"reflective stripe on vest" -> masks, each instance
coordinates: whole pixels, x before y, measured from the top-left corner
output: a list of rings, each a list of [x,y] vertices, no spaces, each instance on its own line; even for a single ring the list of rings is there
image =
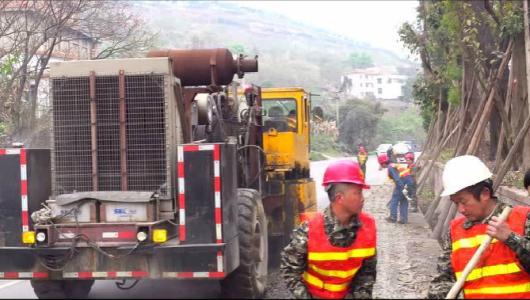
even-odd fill
[[[375,254],[375,248],[366,248],[362,249],[352,249],[348,251],[344,252],[308,252],[308,260],[321,261],[328,261],[332,260],[335,261],[339,261],[346,260],[352,258],[364,258],[372,256]]]
[[[375,248],[376,244],[376,233],[375,222],[373,218],[363,213],[359,214],[359,220],[362,225],[357,231],[355,240],[352,244],[346,247],[340,247],[334,246],[330,243],[325,231],[324,217],[322,213],[316,213],[314,217],[308,221],[308,241],[307,268],[303,275],[303,279],[307,286],[309,293],[315,298],[332,298],[337,299],[344,298],[348,293],[352,280],[362,265],[363,260],[376,254]]]
[[[471,273],[468,276],[466,280],[470,281],[484,277],[504,274],[508,274],[520,272],[521,270],[516,263],[511,263],[509,264],[502,264],[473,269]],[[456,272],[455,274],[458,280],[461,276],[462,272]]]
[[[454,251],[458,250],[462,248],[474,248],[480,246],[480,244],[489,236],[486,234],[482,235],[478,235],[474,237],[468,238],[463,238],[456,241],[452,243],[452,251]],[[491,243],[495,243],[499,241],[496,239],[492,239]]]
[[[396,164],[396,169],[398,170],[400,177],[406,177],[406,176],[410,175],[411,172],[410,169],[407,164]]]
[[[357,268],[345,271],[339,270],[331,270],[319,268],[313,264],[308,264],[308,268],[317,273],[324,276],[329,277],[345,278],[352,277],[355,275],[360,268]]]
[[[525,293],[530,292],[530,283],[526,283],[524,284],[515,285],[509,286],[504,286],[488,287],[476,289],[465,289],[465,294],[468,295],[481,294],[496,295],[509,294],[507,295],[518,293]]]
[[[463,289],[465,298],[489,298],[493,297],[500,298],[530,298],[530,276],[521,265],[514,251],[503,243],[493,239],[476,266],[466,279]],[[478,224],[466,229],[462,226],[465,221],[464,216],[451,221],[451,229],[452,247],[451,262],[457,278],[461,278],[462,272],[466,265],[480,245],[482,241],[487,238],[486,232],[487,224]],[[516,206],[512,210],[506,222],[513,232],[520,235],[524,235],[524,225],[530,211],[529,207]]]
[[[349,287],[351,283],[352,282],[349,282],[341,284],[336,284],[326,283],[321,280],[318,278],[312,275],[307,272],[304,272],[303,277],[306,282],[320,289],[329,290],[327,291],[336,292],[341,292],[346,291]]]

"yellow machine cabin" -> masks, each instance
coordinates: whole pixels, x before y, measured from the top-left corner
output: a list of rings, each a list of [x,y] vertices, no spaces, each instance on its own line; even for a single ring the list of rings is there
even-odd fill
[[[267,194],[264,201],[272,205],[267,205],[266,212],[269,218],[269,235],[280,237],[280,241],[271,241],[278,243],[283,247],[288,242],[293,229],[307,213],[316,211],[316,203],[315,182],[310,176],[309,146],[310,126],[310,96],[303,88],[290,87],[288,88],[261,88],[263,114],[262,141],[266,159],[265,165]]]
[[[309,146],[310,126],[309,122],[310,100],[308,93],[302,88],[262,88],[262,106],[265,113],[263,117],[263,147],[266,154],[266,169],[269,171],[284,171],[287,178],[309,178]]]

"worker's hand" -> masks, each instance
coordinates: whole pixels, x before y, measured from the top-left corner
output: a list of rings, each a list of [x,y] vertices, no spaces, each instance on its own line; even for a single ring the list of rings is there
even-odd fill
[[[487,230],[486,228],[486,233],[492,237],[503,242],[504,242],[513,231],[510,228],[508,224],[504,221],[499,222],[499,218],[496,216],[492,216],[491,220],[488,223]]]

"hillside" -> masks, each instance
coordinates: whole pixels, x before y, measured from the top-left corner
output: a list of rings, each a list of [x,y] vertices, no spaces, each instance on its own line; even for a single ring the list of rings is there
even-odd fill
[[[221,1],[213,2],[182,1],[177,2],[132,2],[132,7],[140,12],[154,30],[159,32],[158,46],[162,48],[204,48],[225,47],[235,50],[239,50],[249,55],[259,55],[260,70],[258,74],[250,74],[245,78],[262,86],[283,85],[293,85],[302,86],[318,92],[324,87],[337,85],[340,79],[340,75],[350,69],[347,59],[351,52],[364,52],[370,54],[375,65],[393,65],[403,67],[411,67],[411,62],[401,59],[390,51],[370,47],[365,43],[347,38],[328,31],[295,21],[278,14],[262,11]]]

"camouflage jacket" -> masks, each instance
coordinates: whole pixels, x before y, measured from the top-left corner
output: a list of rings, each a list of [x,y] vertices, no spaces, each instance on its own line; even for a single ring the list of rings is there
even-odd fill
[[[293,231],[291,242],[286,246],[281,255],[281,263],[280,270],[288,288],[297,299],[309,299],[311,297],[302,279],[302,274],[306,270],[307,264],[308,224],[309,223],[305,222]],[[324,212],[324,217],[325,231],[331,244],[338,247],[347,247],[355,240],[357,231],[362,225],[356,216],[355,216],[347,226],[342,226],[333,215],[329,205]],[[372,298],[372,292],[376,277],[377,253],[374,257],[364,260],[363,264],[358,272],[352,281],[351,289],[346,297],[351,299]]]
[[[444,299],[454,283],[457,281],[451,264],[451,237],[449,231],[444,237],[442,243],[442,253],[439,257],[437,266],[438,274],[431,282],[428,293],[428,298],[435,299]],[[524,235],[520,243],[510,239],[505,242],[508,247],[513,250],[527,273],[530,273],[530,214],[526,218]],[[480,222],[474,222],[468,221],[463,224],[463,228],[467,229],[479,223],[488,222],[491,217],[489,217]],[[500,203],[495,209],[491,216],[498,216],[507,204]]]

